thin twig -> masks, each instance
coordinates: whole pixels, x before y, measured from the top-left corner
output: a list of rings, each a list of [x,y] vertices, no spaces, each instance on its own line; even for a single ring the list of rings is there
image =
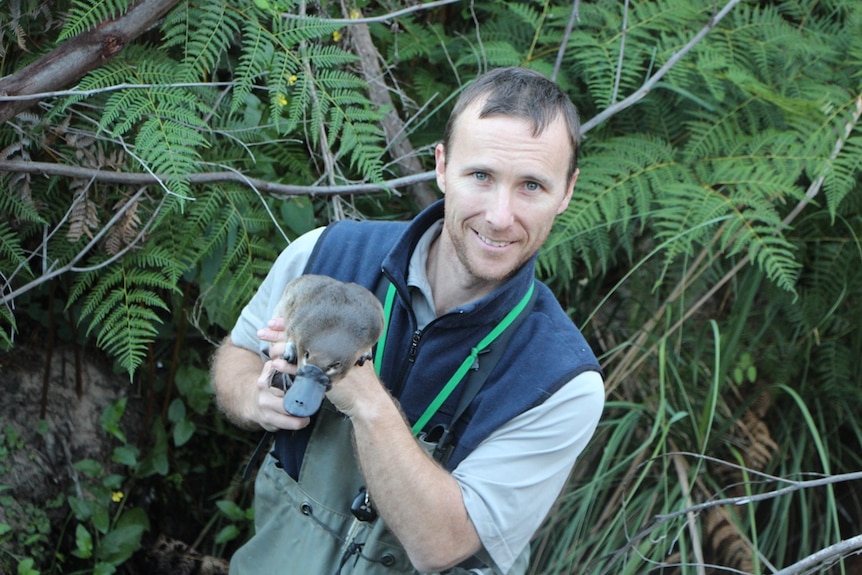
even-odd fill
[[[769,492],[756,495],[716,499],[695,505],[690,505],[685,508],[671,513],[655,515],[652,522],[629,537],[627,544],[610,555],[608,565],[613,565],[613,560],[634,548],[663,523],[709,508],[730,505],[745,505],[774,498],[805,489],[820,487],[842,482],[862,480],[862,472],[856,472],[825,476],[810,480],[794,480],[772,475],[752,469],[747,469],[748,473],[769,481],[784,483],[789,485]],[[742,466],[699,453],[687,452],[670,452],[647,459],[642,465],[649,465],[659,458],[670,457],[692,457],[738,469],[744,469]],[[854,539],[845,541],[839,549],[845,552],[860,548],[857,541]],[[821,562],[827,558],[837,556],[838,549],[827,548],[829,552],[820,557],[819,552],[815,554]],[[796,575],[801,570],[788,570],[774,575]],[[740,573],[740,572],[727,567],[721,567],[729,572]],[[815,561],[811,556],[805,561]],[[601,573],[608,572],[606,567]]]
[[[5,102],[35,100],[46,99],[56,97],[90,96],[103,93],[129,89],[135,89],[150,90],[156,88],[174,88],[217,87],[230,87],[234,86],[234,82],[194,82],[190,83],[152,84],[142,84],[124,83],[88,90],[79,90],[75,88],[68,90],[64,90],[18,95],[8,95],[0,94],[0,102]]]
[[[698,532],[695,517],[695,513],[691,511],[687,513],[687,519],[686,523],[690,534],[693,551],[696,561],[696,570],[698,575],[705,575],[705,570],[703,566],[705,563],[703,552],[701,539]],[[678,479],[682,488],[682,492],[688,505],[692,505],[691,492],[691,487],[688,481],[688,468],[684,459],[678,454],[674,454],[672,458]]]
[[[460,0],[437,0],[424,4],[420,4],[378,16],[352,19],[348,18],[338,18],[334,19],[322,18],[314,18],[314,21],[329,24],[340,24],[349,25],[361,23],[378,23],[387,22],[391,20],[414,12],[431,9],[460,2]],[[282,18],[287,19],[300,20],[309,18],[307,16],[299,14],[281,13]]]
[[[629,9],[629,0],[625,0],[623,8],[623,17],[621,29],[621,37],[617,68],[615,76],[614,84],[611,99],[611,104],[616,104],[622,72],[625,46],[627,31],[627,21]]]
[[[574,0],[571,14],[562,39],[560,47],[558,50],[552,75],[550,80],[555,81],[559,73],[567,46],[575,24],[579,19],[579,10],[580,0]]]

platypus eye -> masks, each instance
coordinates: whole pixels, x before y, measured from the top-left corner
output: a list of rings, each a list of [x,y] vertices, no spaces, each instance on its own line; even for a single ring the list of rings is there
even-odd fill
[[[332,363],[327,366],[325,373],[328,375],[340,369],[341,365],[341,361],[337,361]]]

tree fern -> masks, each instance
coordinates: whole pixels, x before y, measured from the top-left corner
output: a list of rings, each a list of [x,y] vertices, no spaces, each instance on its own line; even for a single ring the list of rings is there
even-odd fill
[[[188,206],[184,213],[174,215],[176,226],[182,226],[184,232],[172,250],[185,255],[188,269],[201,268],[202,305],[213,320],[227,328],[253,292],[277,255],[280,246],[261,233],[272,226],[270,216],[261,204],[262,200],[248,194],[246,190],[234,185],[208,187],[199,194],[197,200]]]
[[[129,6],[129,0],[74,0],[68,14],[58,40],[64,41],[83,32],[94,28],[125,13]]]
[[[184,197],[190,196],[186,176],[197,171],[200,151],[208,145],[208,139],[203,135],[209,131],[202,118],[207,111],[192,90],[172,86],[184,80],[180,68],[170,59],[144,55],[145,48],[131,47],[124,55],[90,74],[81,84],[82,90],[92,90],[124,83],[155,86],[149,89],[125,89],[112,92],[107,98],[99,126],[116,138],[134,137],[134,152],[144,171],[167,177],[165,184],[168,191]],[[68,100],[64,106],[72,105],[80,99],[76,97]]]
[[[184,52],[182,61],[187,81],[192,82],[210,79],[217,68],[218,63],[233,46],[248,15],[234,8],[225,2],[213,1],[194,4],[190,4],[186,10],[173,12],[173,15],[183,15],[182,19],[173,18],[163,28],[167,46],[177,45],[182,46]]]
[[[176,268],[176,261],[165,251],[149,250],[145,257],[138,253],[117,262],[104,269],[98,269],[82,275],[77,279],[70,295],[70,305],[80,297],[84,298],[80,313],[81,320],[87,320],[89,324],[87,334],[96,333],[96,344],[115,357],[121,367],[127,371],[130,377],[146,357],[148,347],[158,332],[157,326],[163,322],[155,310],[169,311],[162,294],[169,291],[179,292],[171,278],[171,270]]]
[[[0,348],[11,348],[14,343],[14,334],[17,330],[17,326],[14,314],[9,306],[3,305],[0,308]]]
[[[672,161],[672,149],[668,144],[652,137],[632,136],[600,142],[585,144],[581,164],[581,170],[569,208],[559,216],[540,261],[543,269],[555,274],[568,270],[561,279],[572,279],[571,257],[577,252],[589,261],[610,262],[612,248],[620,247],[630,252],[632,243],[619,247],[614,239],[626,236],[629,229],[644,225],[649,218],[658,218],[661,222],[660,214],[653,213],[656,194],[664,191],[667,183],[678,183],[686,174]]]
[[[838,122],[833,123],[834,128],[838,135],[834,143],[835,149],[841,146],[841,152],[836,157],[824,160],[819,174],[825,178],[823,187],[828,208],[833,217],[838,213],[840,205],[851,192],[859,186],[859,174],[862,170],[862,130],[859,125],[859,117],[862,113],[862,99],[857,98],[855,102],[847,102],[847,108],[855,112],[855,115],[844,113],[837,114]]]

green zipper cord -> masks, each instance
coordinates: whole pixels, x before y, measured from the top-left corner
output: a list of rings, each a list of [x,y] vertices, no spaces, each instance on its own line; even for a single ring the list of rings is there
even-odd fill
[[[412,427],[412,432],[414,436],[419,434],[424,427],[464,378],[468,372],[477,361],[479,355],[509,327],[522,312],[532,296],[534,289],[534,283],[531,284],[527,292],[521,300],[508,313],[471,351],[467,357],[419,418]],[[396,292],[394,285],[390,281],[384,304],[384,329],[379,340],[374,362],[376,372],[379,376],[382,364],[383,354]]]

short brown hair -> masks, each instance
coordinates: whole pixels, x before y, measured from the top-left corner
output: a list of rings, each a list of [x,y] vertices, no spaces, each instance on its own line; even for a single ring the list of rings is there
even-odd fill
[[[448,149],[455,123],[466,108],[480,100],[485,100],[479,112],[480,119],[491,116],[511,116],[531,121],[534,136],[540,135],[546,127],[561,115],[568,126],[572,152],[568,177],[573,176],[578,164],[580,122],[576,108],[567,95],[553,82],[538,72],[523,68],[507,67],[495,69],[479,77],[465,88],[458,98],[451,113],[444,132],[443,144]]]

